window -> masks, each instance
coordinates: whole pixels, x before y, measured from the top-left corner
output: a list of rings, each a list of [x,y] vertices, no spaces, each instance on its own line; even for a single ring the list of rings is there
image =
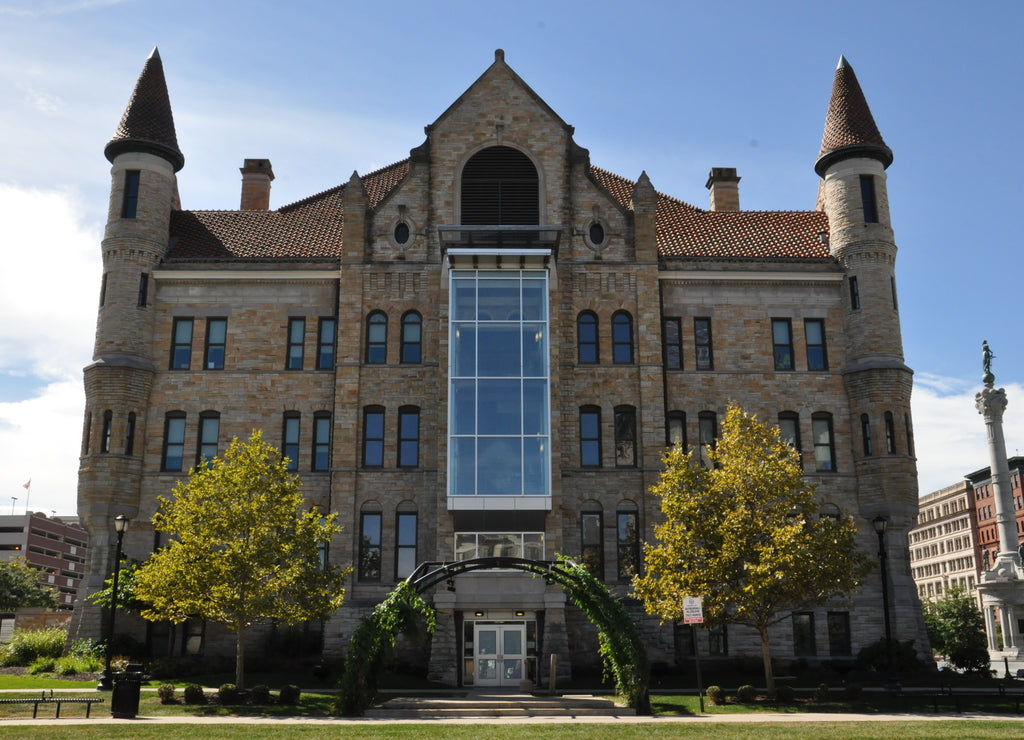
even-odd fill
[[[299,466],[298,460],[299,456],[300,425],[301,419],[300,412],[290,411],[284,413],[282,438],[283,436],[282,455],[288,459],[287,468],[290,471],[297,471]]]
[[[200,414],[199,422],[198,439],[196,458],[196,467],[198,468],[204,464],[208,467],[218,453],[219,424],[220,416],[218,412],[206,411]]]
[[[411,512],[398,512],[396,526],[396,569],[395,574],[396,580],[405,579],[415,570],[417,563],[417,513]]]
[[[630,315],[622,310],[614,314],[612,318],[612,346],[613,362],[619,364],[629,364],[633,362],[633,334],[632,319]]]
[[[891,411],[886,411],[884,415],[884,419],[886,442],[886,453],[891,455],[896,453],[896,447],[894,423],[894,418]]]
[[[369,406],[364,409],[363,420],[364,435],[363,440],[363,467],[383,467],[384,449],[384,408],[380,406]]]
[[[577,325],[578,364],[597,364],[599,360],[598,327],[598,320],[596,315],[589,311],[585,311],[578,315]]]
[[[630,581],[638,572],[640,554],[639,545],[639,534],[637,516],[637,512],[632,510],[628,511],[620,510],[617,514],[617,576],[619,581]]]
[[[99,301],[99,306],[102,307],[105,305],[105,298],[108,280],[109,273],[104,272],[101,279],[101,287]]]
[[[547,272],[539,270],[502,270],[451,270],[449,341],[449,422],[448,468],[449,496],[476,495],[550,496],[550,436],[548,305]]]
[[[798,451],[801,451],[801,447],[799,425],[799,415],[795,412],[784,411],[779,413],[778,418],[778,422],[781,440],[789,445]]]
[[[772,319],[773,354],[774,358],[774,367],[775,371],[786,370],[794,370],[794,364],[791,319]]]
[[[859,310],[861,307],[857,277],[850,277],[848,282],[850,292],[851,310]]]
[[[138,287],[137,302],[137,307],[146,307],[148,300],[148,292],[149,274],[144,272],[140,274]]]
[[[207,318],[204,359],[204,368],[208,370],[219,370],[224,368],[225,356],[227,319],[223,318]]]
[[[336,319],[329,317],[323,317],[319,319],[318,332],[317,370],[333,370],[335,362],[335,349]]]
[[[680,411],[672,411],[667,414],[666,433],[666,445],[671,447],[678,446],[682,446],[685,452],[687,447],[686,430],[686,420],[685,413]]]
[[[136,416],[135,412],[130,412],[128,415],[125,438],[125,443],[124,454],[129,456],[134,454],[134,441],[136,426]]]
[[[892,300],[893,308],[896,311],[898,311],[898,300],[896,286],[895,277],[890,277],[890,284]]]
[[[404,406],[399,409],[398,452],[398,467],[416,467],[419,463],[418,457],[419,447],[419,425],[420,411],[418,407],[412,406]]]
[[[695,349],[696,351],[696,370],[713,370],[713,362],[711,320],[705,317],[694,318]]]
[[[666,370],[679,370],[683,369],[682,355],[681,322],[680,318],[665,318],[663,322],[663,360]]]
[[[870,175],[860,175],[860,181],[862,202],[864,218],[864,223],[878,223],[878,216],[876,194],[874,177]]]
[[[820,472],[834,472],[836,468],[832,415],[827,413],[815,413],[812,417],[812,432],[814,443],[816,469]]]
[[[305,318],[290,318],[288,325],[288,343],[287,350],[286,369],[291,370],[303,370],[304,358]]]
[[[588,405],[580,408],[580,465],[586,467],[599,467],[601,463],[601,433],[600,410],[598,406]]]
[[[866,457],[872,455],[873,451],[872,445],[870,423],[869,416],[863,413],[860,417],[862,440],[863,455]]]
[[[401,245],[406,244],[409,240],[411,232],[408,223],[401,221],[395,225],[393,233],[393,238],[396,244]]]
[[[165,418],[164,440],[161,471],[181,471],[183,463],[185,428],[185,414],[181,412],[169,412]]]
[[[603,530],[602,513],[598,511],[583,511],[581,515],[581,563],[593,575],[600,580],[604,580],[603,543]]]
[[[171,370],[186,370],[190,368],[193,322],[193,318],[174,318],[172,332],[171,365]]]
[[[724,624],[718,627],[708,630],[709,646],[709,655],[724,656],[728,655],[728,651],[727,626]]]
[[[101,447],[100,451],[102,454],[106,454],[110,452],[110,446],[112,431],[112,411],[106,410],[103,416],[103,426],[101,434]]]
[[[814,615],[810,612],[797,612],[792,614],[793,646],[794,656],[812,656],[816,655],[814,627]]]
[[[325,471],[329,469],[330,463],[331,419],[329,412],[316,412],[314,416],[313,439],[313,455],[311,469],[315,471]]]
[[[812,371],[820,371],[827,370],[828,366],[824,327],[824,321],[820,319],[804,319],[807,360],[807,370]]]
[[[914,449],[913,434],[910,414],[908,413],[904,415],[905,426],[907,441],[907,454],[912,457],[914,456]]]
[[[636,409],[631,406],[618,406],[614,410],[615,456],[615,467],[635,467],[637,462],[636,439]]]
[[[516,557],[537,560],[542,560],[545,556],[544,532],[505,532],[499,531],[473,532],[455,531],[455,559],[461,561],[481,557]]]
[[[422,319],[419,313],[415,311],[411,311],[402,316],[401,333],[400,362],[407,364],[415,364],[422,362]]]
[[[387,315],[380,311],[374,311],[368,316],[367,323],[366,350],[366,364],[386,364],[387,352]]]
[[[852,647],[849,612],[828,612],[827,617],[827,625],[829,641],[829,651],[831,656],[848,656],[852,654]]]
[[[709,467],[711,463],[708,454],[708,448],[713,449],[716,443],[717,435],[717,416],[715,412],[711,411],[701,411],[698,415],[698,424],[699,438],[698,461],[704,467]]]
[[[361,514],[358,571],[359,581],[381,581],[381,533],[382,515],[378,512],[369,513],[365,512]]]
[[[597,221],[592,221],[588,230],[588,237],[592,246],[599,247],[603,245],[606,237],[606,233],[603,225]]]
[[[136,219],[139,194],[140,178],[140,170],[126,170],[125,175],[121,218]]]
[[[493,146],[478,152],[464,165],[461,183],[461,225],[536,225],[540,223],[539,181],[536,168],[531,160],[521,151],[505,146]]]

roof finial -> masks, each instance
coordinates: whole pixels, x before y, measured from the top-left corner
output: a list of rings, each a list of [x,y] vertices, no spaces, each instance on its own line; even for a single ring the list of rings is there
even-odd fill
[[[504,62],[504,50],[499,48],[495,50],[495,62]]]
[[[837,70],[845,67],[849,67],[850,65],[848,61],[843,54],[841,55],[837,65]]]

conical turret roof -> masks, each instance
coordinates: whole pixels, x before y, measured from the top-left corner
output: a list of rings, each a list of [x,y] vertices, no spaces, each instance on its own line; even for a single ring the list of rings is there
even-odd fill
[[[172,164],[176,172],[184,166],[184,157],[178,147],[172,113],[161,59],[158,51],[155,47],[143,68],[114,136],[106,146],[104,152],[108,160],[112,162],[117,155],[127,152],[146,152],[162,157]]]
[[[826,119],[822,143],[815,169],[821,177],[833,163],[854,157],[870,157],[878,160],[887,168],[893,160],[893,154],[884,141],[876,125],[852,66],[841,56],[835,73],[833,87]]]

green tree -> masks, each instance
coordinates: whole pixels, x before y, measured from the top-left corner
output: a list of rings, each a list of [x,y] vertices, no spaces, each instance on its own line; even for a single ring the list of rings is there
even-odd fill
[[[133,559],[121,566],[118,577],[117,608],[125,612],[140,613],[144,605],[135,597],[137,571],[142,567],[143,562],[136,559]],[[109,609],[112,605],[113,585],[113,573],[104,580],[104,588],[92,593],[87,597],[88,601],[100,607]]]
[[[665,521],[654,529],[657,544],[644,544],[645,574],[634,579],[634,589],[648,611],[666,621],[682,620],[684,597],[701,597],[706,627],[730,623],[753,627],[760,635],[766,683],[769,691],[774,691],[768,628],[796,611],[818,606],[855,588],[872,565],[869,556],[856,548],[856,526],[850,517],[835,519],[818,515],[813,486],[804,481],[799,453],[780,439],[779,428],[765,426],[733,404],[729,406],[716,447],[706,452],[712,467],[701,467],[693,454],[677,447],[668,451],[664,457],[665,470],[651,492],[660,498]]]
[[[152,520],[156,529],[171,536],[170,543],[156,552],[137,572],[134,596],[144,604],[142,617],[152,620],[169,620],[177,624],[194,615],[225,625],[236,633],[236,686],[244,688],[244,637],[247,627],[270,618],[286,624],[326,617],[341,605],[349,569],[322,563],[321,550],[339,530],[335,514],[325,516],[306,506],[299,488],[299,479],[287,471],[286,462],[275,448],[263,442],[257,430],[246,443],[234,438],[224,456],[190,471],[189,479],[178,482],[170,499],[159,497],[160,508]]]
[[[983,615],[973,598],[961,587],[947,589],[944,595],[936,600],[923,602],[925,626],[934,652],[945,656],[956,669],[970,673],[987,674],[990,664]]]
[[[52,589],[40,582],[40,572],[28,565],[23,557],[10,560],[0,560],[0,610],[12,610],[22,607],[38,607],[57,608],[58,604],[55,593]]]

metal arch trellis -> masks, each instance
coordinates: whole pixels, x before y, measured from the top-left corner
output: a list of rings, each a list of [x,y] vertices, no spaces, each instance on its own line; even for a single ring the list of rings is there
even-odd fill
[[[573,560],[543,561],[511,557],[484,557],[457,561],[449,561],[423,562],[407,577],[406,582],[419,593],[461,574],[478,570],[499,569],[514,569],[544,576],[564,586],[571,584],[578,584],[579,580],[572,571]]]

